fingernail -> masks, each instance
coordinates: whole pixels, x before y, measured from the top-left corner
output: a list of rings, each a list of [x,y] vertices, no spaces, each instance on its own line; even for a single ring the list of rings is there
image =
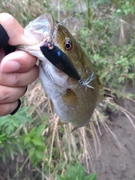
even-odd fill
[[[21,66],[18,62],[14,61],[9,61],[7,62],[3,65],[2,70],[4,72],[14,72],[20,69],[20,65]]]

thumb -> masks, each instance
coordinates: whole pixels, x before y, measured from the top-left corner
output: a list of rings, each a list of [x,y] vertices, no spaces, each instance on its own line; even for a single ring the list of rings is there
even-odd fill
[[[0,23],[6,31],[9,37],[8,45],[9,44],[14,46],[19,45],[29,45],[30,43],[30,41],[25,32],[23,28],[15,18],[11,15],[7,13],[1,13],[0,16]]]

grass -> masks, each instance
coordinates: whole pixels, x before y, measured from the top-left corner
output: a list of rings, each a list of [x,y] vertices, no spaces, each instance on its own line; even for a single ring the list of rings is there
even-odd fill
[[[113,136],[114,140],[116,140],[119,147],[122,148],[121,144],[116,136],[109,127],[110,118],[104,114],[108,106],[112,109],[121,111],[127,118],[135,129],[134,121],[135,119],[134,113],[119,105],[115,102],[116,95],[122,94],[119,88],[115,89],[118,85],[114,76],[110,72],[110,79],[107,80],[104,68],[108,65],[110,71],[117,66],[113,66],[114,61],[110,57],[112,58],[112,52],[108,51],[111,55],[106,54],[108,46],[108,43],[105,47],[103,41],[107,42],[111,40],[106,38],[112,35],[107,35],[109,29],[107,25],[104,27],[101,21],[103,15],[98,14],[98,10],[94,11],[96,9],[89,9],[87,19],[84,12],[85,4],[82,0],[77,2],[78,9],[77,12],[75,7],[76,3],[71,1],[61,1],[57,0],[52,2],[40,0],[39,1],[31,0],[26,0],[22,1],[16,0],[1,0],[0,7],[0,12],[8,12],[17,18],[20,23],[24,26],[31,20],[45,12],[50,12],[61,21],[65,19],[66,26],[71,30],[73,35],[76,35],[77,40],[78,40],[88,53],[91,52],[89,55],[97,69],[99,76],[101,75],[101,82],[106,83],[107,89],[109,89],[109,97],[106,97],[98,106],[94,113],[90,123],[85,127],[80,128],[71,133],[73,127],[71,124],[63,125],[59,125],[59,117],[55,114],[52,113],[48,98],[44,92],[39,81],[38,80],[30,85],[26,94],[23,100],[23,107],[29,107],[27,114],[32,118],[32,122],[24,125],[20,124],[17,128],[15,134],[20,137],[16,132],[22,132],[26,135],[29,135],[30,130],[41,125],[45,125],[45,129],[41,132],[45,146],[43,156],[43,160],[40,161],[40,166],[30,167],[30,170],[34,172],[35,176],[39,176],[43,179],[50,180],[56,179],[55,174],[63,175],[68,164],[73,164],[76,162],[82,163],[86,168],[88,174],[94,171],[94,161],[101,155],[102,147],[100,143],[100,138],[103,128]],[[130,78],[126,72],[129,67],[124,70],[126,80],[120,79],[120,84],[131,82],[133,88],[134,77]],[[133,93],[126,95],[126,91],[124,91],[125,98],[135,104],[135,99]],[[28,154],[24,156],[25,160],[20,169],[22,171],[24,167],[30,161],[30,157]],[[96,22],[96,28],[92,29],[93,25],[89,23],[88,18],[94,23]],[[102,36],[99,37],[96,32],[99,32],[103,26]],[[117,64],[118,70],[123,66],[120,58],[119,64]],[[88,30],[85,24],[89,24],[91,31]],[[114,87],[109,84],[112,79]],[[78,31],[82,32],[80,36],[78,36]],[[120,74],[117,74],[118,77],[124,77]],[[121,32],[124,32],[122,25]],[[103,54],[97,53],[102,51]],[[121,38],[125,36],[120,35]],[[101,47],[99,43],[103,44]],[[78,7],[84,7],[81,9]],[[130,64],[126,65],[130,67]],[[84,17],[86,20],[83,21]],[[81,40],[86,39],[86,41]],[[81,23],[82,29],[80,26]],[[89,47],[90,42],[91,46]]]

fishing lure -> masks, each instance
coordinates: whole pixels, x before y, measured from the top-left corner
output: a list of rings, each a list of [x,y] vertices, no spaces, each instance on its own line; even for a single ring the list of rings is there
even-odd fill
[[[40,47],[40,49],[43,54],[52,64],[65,73],[69,76],[77,80],[79,84],[83,85],[90,88],[94,89],[95,88],[89,85],[89,84],[94,78],[94,71],[91,75],[86,81],[83,81],[80,76],[78,72],[73,64],[70,59],[63,51],[53,44],[49,42],[47,42],[43,43]]]

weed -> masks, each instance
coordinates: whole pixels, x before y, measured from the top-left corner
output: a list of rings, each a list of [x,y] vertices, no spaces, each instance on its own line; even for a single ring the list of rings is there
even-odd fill
[[[18,172],[23,171],[24,165],[30,162],[30,171],[34,171],[34,177],[39,177],[46,180],[53,180],[57,178],[57,180],[75,179],[78,180],[96,180],[96,175],[94,174],[86,176],[86,170],[89,175],[94,167],[94,163],[95,157],[99,157],[101,153],[101,147],[99,137],[102,133],[101,124],[107,131],[111,133],[118,144],[120,148],[121,146],[116,135],[111,132],[106,122],[108,117],[104,115],[103,111],[107,106],[114,110],[116,109],[124,113],[134,127],[133,121],[135,118],[131,112],[115,103],[115,97],[127,99],[134,103],[135,103],[135,72],[135,53],[134,49],[135,45],[134,36],[133,15],[135,11],[134,1],[118,0],[101,0],[93,1],[95,0],[76,1],[78,2],[68,0],[64,1],[57,0],[51,1],[37,0],[25,0],[21,1],[15,0],[0,0],[0,12],[8,12],[17,18],[20,23],[24,26],[30,21],[45,12],[51,12],[53,16],[67,27],[79,42],[89,56],[103,85],[109,92],[111,98],[106,98],[101,102],[99,107],[95,111],[91,120],[90,124],[71,133],[73,128],[71,124],[59,126],[59,118],[55,113],[53,116],[50,106],[48,98],[43,91],[38,80],[29,86],[29,88],[23,100],[23,108],[13,116],[0,117],[0,155],[5,163],[8,157],[14,158],[20,154],[24,156],[24,161]],[[129,85],[131,86],[132,92],[126,91]],[[84,167],[79,164],[75,164],[78,162],[83,163]],[[91,142],[92,137],[94,141],[94,146]]]

